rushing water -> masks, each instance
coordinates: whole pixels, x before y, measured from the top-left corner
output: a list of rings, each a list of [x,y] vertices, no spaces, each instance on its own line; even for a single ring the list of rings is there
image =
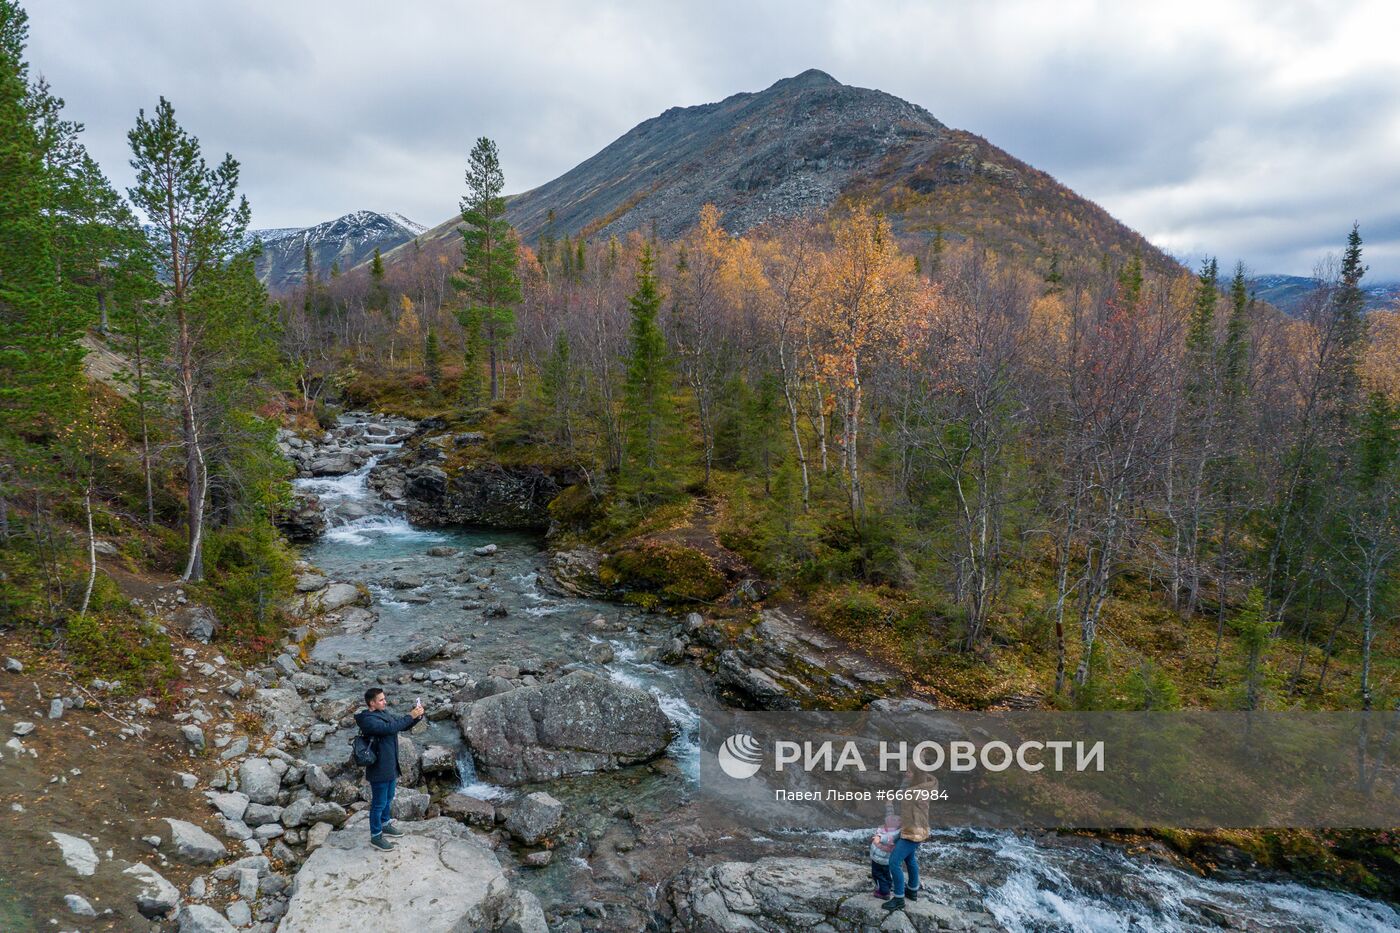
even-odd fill
[[[453,668],[477,678],[494,664],[532,657],[581,665],[653,694],[679,731],[665,759],[653,765],[549,783],[545,789],[564,802],[571,835],[549,868],[521,875],[547,906],[591,896],[588,841],[603,834],[618,812],[676,813],[685,808],[699,779],[697,729],[703,711],[716,707],[707,680],[700,671],[640,660],[645,648],[662,644],[672,635],[672,623],[611,604],[558,595],[539,585],[546,553],[536,537],[490,531],[418,529],[376,496],[366,483],[376,460],[344,477],[297,480],[297,488],[318,494],[329,518],[328,531],[305,555],[333,579],[366,584],[380,618],[368,631],[323,633],[313,657],[352,672],[332,675],[331,696],[357,696],[368,681],[387,684],[393,706],[410,706],[412,695],[433,691],[434,684],[392,686],[409,668],[395,659],[417,636],[433,635],[468,645]],[[1014,933],[1165,932],[1212,928],[1209,911],[1216,909],[1253,931],[1400,931],[1400,912],[1384,903],[1293,883],[1204,879],[1102,846],[1047,845],[1015,832],[940,832],[921,850],[921,861],[934,871],[966,880],[980,894],[985,908]],[[744,848],[745,856],[804,854],[865,860],[865,832],[752,839]],[[463,791],[481,798],[507,799],[519,792],[478,781],[468,754],[461,753]],[[420,741],[461,747],[455,724],[449,719],[433,723]],[[613,658],[601,665],[583,660],[604,643],[612,648]],[[601,616],[624,627],[621,631],[601,631],[587,623]],[[455,557],[430,557],[425,551],[438,545],[462,549]],[[334,737],[326,742],[324,756],[343,753],[344,741]],[[499,548],[491,557],[474,556],[471,549],[491,542]],[[506,616],[486,618],[486,605],[503,605]]]

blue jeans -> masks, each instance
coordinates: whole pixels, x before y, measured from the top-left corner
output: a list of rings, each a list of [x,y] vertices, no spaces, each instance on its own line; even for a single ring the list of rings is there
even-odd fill
[[[395,792],[396,780],[370,783],[371,791],[371,802],[369,812],[369,819],[371,836],[377,836],[381,834],[384,824],[391,820],[391,806]]]
[[[917,854],[920,843],[898,838],[896,842],[890,858],[889,867],[893,883],[892,890],[893,897],[903,897],[906,889],[904,867],[908,867],[908,888],[918,890],[920,882]]]

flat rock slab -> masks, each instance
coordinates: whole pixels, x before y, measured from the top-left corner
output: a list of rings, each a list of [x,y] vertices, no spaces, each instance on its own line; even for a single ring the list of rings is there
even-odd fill
[[[97,868],[99,859],[91,843],[82,838],[59,832],[52,832],[51,836],[60,849],[62,857],[66,864],[80,876],[92,876]]]
[[[672,884],[670,905],[674,913],[670,929],[711,933],[778,933],[799,929],[861,933],[878,930],[930,933],[937,931],[966,931],[970,933],[996,933],[1005,929],[987,912],[966,885],[925,876],[920,898],[892,916],[871,893],[869,866],[854,859],[848,861],[795,857],[761,859],[755,862],[728,862],[686,869]]]
[[[343,933],[347,930],[402,930],[417,933],[456,933],[460,931],[503,931],[513,924],[515,929],[545,930],[543,914],[533,896],[512,890],[493,852],[466,828],[446,817],[429,821],[400,824],[405,832],[392,851],[382,852],[369,848],[367,827],[358,819],[351,827],[332,833],[310,856],[298,872],[280,933]],[[519,923],[522,908],[529,923]]]

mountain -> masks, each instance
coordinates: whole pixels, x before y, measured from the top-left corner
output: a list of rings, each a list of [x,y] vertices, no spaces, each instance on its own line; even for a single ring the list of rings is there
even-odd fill
[[[1296,315],[1302,311],[1309,297],[1319,284],[1317,278],[1279,274],[1267,274],[1248,279],[1249,286],[1255,297],[1268,302],[1287,314]],[[1363,279],[1362,291],[1366,296],[1366,311],[1393,307],[1400,303],[1400,282],[1371,283],[1365,284]]]
[[[991,249],[1044,266],[1055,256],[1098,261],[1105,253],[1120,258],[1140,252],[1150,267],[1175,270],[1181,267],[1146,240],[1089,201],[974,134],[947,127],[924,108],[884,92],[844,85],[822,71],[808,70],[759,92],[735,94],[717,103],[672,109],[644,122],[559,178],[508,199],[508,218],[528,243],[545,234],[603,237],[639,229],[672,238],[691,227],[704,203],[717,204],[731,233],[742,233],[768,220],[823,212],[844,197],[867,198],[888,214],[899,234],[928,243],[941,230],[947,239],[971,238]],[[445,239],[460,222],[454,217],[425,234],[425,239]]]
[[[371,211],[357,211],[333,220],[305,228],[279,228],[248,231],[249,240],[256,236],[263,242],[263,252],[256,265],[259,277],[274,293],[301,284],[305,277],[305,247],[310,244],[317,273],[321,278],[328,277],[333,264],[338,263],[340,270],[347,270],[370,259],[376,247],[383,253],[422,234],[426,228],[396,213],[383,214]]]

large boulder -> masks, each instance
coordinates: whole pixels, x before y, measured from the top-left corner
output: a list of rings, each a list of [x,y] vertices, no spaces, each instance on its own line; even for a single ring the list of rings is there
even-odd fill
[[[298,873],[279,933],[341,933],[346,930],[411,930],[415,933],[455,933],[465,931],[545,930],[543,913],[537,901],[526,892],[512,890],[495,855],[474,833],[449,818],[440,818],[425,822],[399,824],[406,834],[396,840],[396,848],[368,858],[363,827],[358,819],[351,827],[330,834],[310,855]]]
[[[439,525],[471,525],[480,527],[546,530],[551,522],[548,505],[563,489],[582,478],[572,469],[551,469],[534,466],[504,466],[493,463],[480,463],[455,470],[449,477],[440,467],[431,464],[412,468],[407,473],[406,491],[409,517],[419,523]]]
[[[318,539],[326,529],[327,523],[324,513],[317,496],[308,494],[296,494],[287,509],[278,513],[275,518],[276,525],[290,541],[300,544],[312,543]]]
[[[569,775],[613,769],[650,760],[662,754],[676,732],[652,694],[582,671],[577,671],[547,684],[522,687],[457,707],[458,724],[484,779],[504,784],[546,781]]]
[[[319,457],[311,462],[307,470],[314,476],[341,476],[355,471],[358,467],[357,457],[347,451],[338,451]]]
[[[700,933],[783,933],[796,929],[836,931],[898,930],[930,933],[953,930],[984,933],[1003,930],[965,884],[924,876],[918,901],[906,901],[905,909],[896,919],[883,910],[881,901],[869,895],[869,867],[854,859],[846,861],[793,857],[696,866],[685,870],[671,884],[669,906],[673,915],[667,929]]]

